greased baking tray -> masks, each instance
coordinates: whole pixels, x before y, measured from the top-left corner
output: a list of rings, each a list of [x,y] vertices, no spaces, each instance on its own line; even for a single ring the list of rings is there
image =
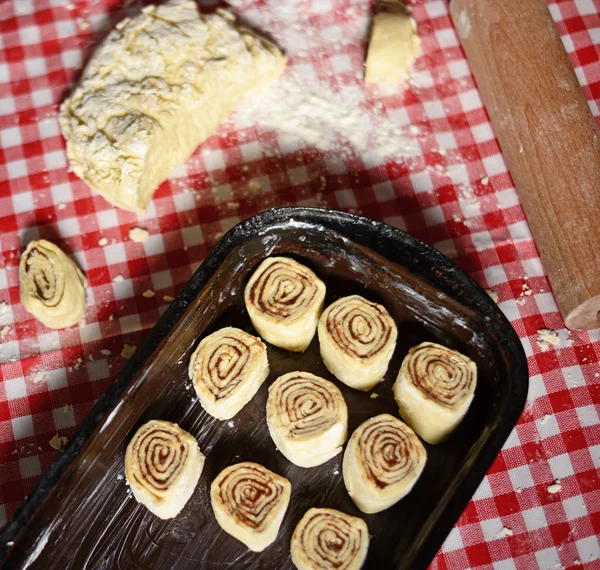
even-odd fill
[[[332,507],[365,519],[372,537],[366,568],[424,568],[429,563],[465,507],[517,421],[525,403],[528,381],[526,358],[516,333],[488,295],[448,258],[405,233],[384,224],[342,212],[303,208],[269,210],[240,224],[223,237],[154,328],[1,534],[0,549],[4,568],[85,569],[294,569],[288,550],[292,531],[308,507]],[[291,464],[277,451],[266,429],[265,408],[268,387],[281,373],[304,369],[334,381],[345,397],[349,412],[349,434],[368,417],[384,412],[399,415],[391,390],[402,359],[412,345],[429,340],[437,341],[464,352],[478,364],[479,378],[474,401],[464,421],[449,440],[437,446],[427,445],[428,459],[424,472],[410,494],[388,510],[372,515],[361,514],[347,494],[341,472],[342,454],[320,466],[306,470]],[[303,354],[292,353],[268,346],[271,375],[251,402],[231,421],[220,422],[204,413],[187,378],[187,362],[200,337],[229,324],[254,333],[244,306],[242,289],[261,259],[274,254],[290,255],[313,269],[327,284],[326,306],[339,297],[357,293],[385,305],[399,326],[397,347],[384,382],[375,388],[378,398],[351,389],[336,381],[321,362],[317,338]],[[134,500],[123,478],[124,450],[137,427],[152,418],[175,421],[196,437],[207,460],[195,493],[177,518],[161,521]],[[261,553],[252,552],[219,528],[209,502],[210,483],[225,466],[244,460],[255,460],[292,481],[292,499],[276,542]]]

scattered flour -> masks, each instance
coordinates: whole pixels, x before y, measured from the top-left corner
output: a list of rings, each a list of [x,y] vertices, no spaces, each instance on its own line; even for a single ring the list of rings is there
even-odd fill
[[[551,345],[557,345],[560,343],[560,339],[558,333],[550,329],[544,328],[537,331],[538,336],[536,341],[542,352],[546,352],[550,349]]]
[[[131,240],[138,243],[142,243],[146,241],[149,237],[149,233],[146,229],[138,227],[134,227],[130,229],[128,236]]]
[[[32,377],[32,380],[34,384],[38,384],[42,382],[45,378],[46,372],[46,370],[42,368],[35,372]]]
[[[559,479],[554,482],[547,487],[547,491],[552,494],[554,494],[558,493],[562,490],[562,486]]]
[[[121,352],[121,356],[128,359],[132,357],[134,354],[137,348],[136,346],[132,346],[127,344],[125,344]]]
[[[511,536],[514,534],[512,530],[506,527],[502,527],[502,529],[496,533],[495,538],[499,539],[501,538],[505,538]]]

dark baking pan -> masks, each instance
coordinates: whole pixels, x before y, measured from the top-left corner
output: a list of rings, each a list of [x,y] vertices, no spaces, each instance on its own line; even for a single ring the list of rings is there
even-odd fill
[[[423,568],[430,562],[486,473],[524,408],[528,385],[526,360],[519,339],[504,316],[481,288],[446,257],[407,234],[379,222],[337,211],[292,208],[267,211],[240,224],[225,235],[175,300],[2,533],[0,541],[5,568],[90,569],[293,569],[288,547],[294,527],[309,506],[332,507],[366,519],[372,537],[366,568]],[[464,352],[478,364],[479,380],[473,404],[462,424],[449,440],[437,446],[427,446],[428,462],[420,480],[409,495],[387,511],[372,515],[362,515],[347,495],[341,474],[341,455],[320,466],[307,470],[292,465],[277,451],[266,430],[265,407],[268,386],[277,376],[292,370],[306,370],[337,382],[348,404],[350,433],[368,417],[384,412],[398,414],[391,389],[402,359],[412,345],[432,339]],[[243,287],[261,259],[274,254],[290,255],[312,268],[327,283],[327,304],[341,296],[357,293],[387,306],[399,329],[397,348],[384,382],[375,388],[378,398],[351,389],[334,380],[320,361],[317,338],[303,354],[290,353],[269,345],[271,375],[256,396],[232,421],[218,422],[203,411],[187,378],[188,360],[200,337],[229,324],[254,332],[243,304]],[[124,450],[135,429],[151,418],[175,421],[195,436],[207,458],[201,480],[191,500],[177,518],[163,522],[136,503],[123,479]],[[220,529],[212,514],[208,492],[211,481],[227,464],[253,459],[292,481],[292,500],[276,542],[261,553],[253,553]]]

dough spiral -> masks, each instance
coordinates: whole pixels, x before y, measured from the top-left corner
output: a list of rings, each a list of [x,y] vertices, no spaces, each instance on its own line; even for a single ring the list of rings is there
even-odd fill
[[[366,524],[362,519],[354,517],[333,509],[321,508],[310,508],[298,524],[293,534],[291,542],[291,552],[292,560],[299,570],[359,570],[363,564],[367,554],[369,543],[369,532]]]
[[[56,245],[46,240],[30,241],[21,258],[19,272],[21,301],[25,308],[45,325],[50,328],[57,329],[69,327],[76,324],[85,316],[86,306],[85,290],[86,280],[82,272],[72,260]]]
[[[402,416],[421,437],[430,443],[435,444],[447,438],[463,419],[472,401],[477,381],[477,368],[474,362],[463,354],[436,343],[426,342],[412,348],[404,359],[394,387],[394,394]]]
[[[203,339],[192,355],[188,370],[189,376],[193,383],[200,402],[205,410],[214,417],[221,419],[228,419],[234,416],[250,401],[269,374],[269,368],[266,347],[260,339],[234,327],[226,327],[215,332]]]
[[[426,460],[426,451],[416,435],[407,425],[389,414],[381,414],[366,421],[358,427],[351,437],[344,456],[343,467],[344,480],[348,491],[353,500],[362,511],[368,513],[378,512],[387,508],[398,501],[410,491],[423,470]]]
[[[264,260],[252,276],[245,289],[245,301],[247,310],[254,326],[262,338],[274,345],[288,350],[301,352],[307,348],[313,338],[322,308],[325,295],[325,285],[310,269],[290,258],[284,257],[272,257]]]
[[[386,372],[395,347],[397,336],[397,329],[395,323],[384,306],[368,301],[357,294],[337,300],[323,312],[318,327],[321,355],[327,367],[337,378],[351,387],[362,390],[368,390],[382,380]]]
[[[291,372],[280,377],[270,386],[267,404],[267,423],[270,434],[277,447],[289,461],[303,467],[312,467],[323,463],[339,453],[346,439],[348,414],[346,404],[342,395],[338,388],[330,382],[307,372]]]
[[[171,518],[181,510],[193,492],[203,467],[205,457],[200,453],[196,439],[173,423],[157,420],[151,420],[139,428],[127,448],[125,458],[125,471],[127,479],[137,500],[145,505],[160,518]]]
[[[211,500],[216,519],[224,530],[247,545],[252,551],[261,551],[274,541],[288,505],[291,492],[291,485],[286,479],[253,462],[245,462],[230,466],[222,471],[213,482],[211,486]]]

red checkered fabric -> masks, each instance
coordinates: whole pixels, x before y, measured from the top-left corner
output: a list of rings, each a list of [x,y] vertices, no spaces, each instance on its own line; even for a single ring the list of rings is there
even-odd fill
[[[520,335],[529,361],[531,385],[525,413],[433,563],[432,568],[523,569],[600,568],[600,420],[600,331],[568,333],[560,316],[513,185],[448,14],[448,2],[440,0],[413,1],[413,11],[423,46],[410,82],[402,94],[380,96],[386,119],[419,145],[420,155],[408,159],[390,158],[376,162],[319,153],[308,142],[284,146],[273,131],[239,126],[233,117],[160,187],[146,215],[138,215],[115,209],[68,171],[65,147],[57,122],[57,109],[97,42],[115,22],[136,9],[136,2],[82,0],[5,0],[0,6],[0,299],[8,305],[0,317],[0,527],[9,519],[58,452],[49,443],[55,435],[70,437],[123,364],[123,345],[137,346],[167,305],[164,296],[174,297],[223,233],[238,222],[270,206],[309,205],[349,210],[402,227],[451,257],[486,288],[497,292],[499,305]],[[288,73],[300,69],[330,83],[359,81],[371,4],[362,0],[235,0],[234,10],[272,35],[286,47],[291,60]],[[83,325],[60,331],[49,330],[25,311],[19,300],[18,262],[28,240],[49,237],[71,253],[88,276],[90,304]],[[600,114],[600,3],[596,0],[551,0],[550,9],[595,116]],[[540,347],[538,329],[557,330],[560,344]],[[145,227],[151,235],[145,243],[134,243],[127,234],[135,226]],[[148,299],[141,293],[150,289],[157,294]]]

